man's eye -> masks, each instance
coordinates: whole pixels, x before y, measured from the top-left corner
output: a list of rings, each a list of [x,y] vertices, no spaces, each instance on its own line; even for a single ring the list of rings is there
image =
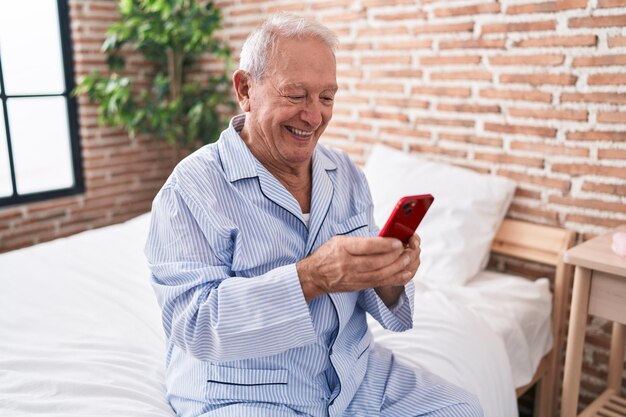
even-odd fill
[[[296,101],[301,100],[305,98],[304,96],[288,96],[289,99],[292,100]]]
[[[331,103],[335,100],[334,99],[333,97],[322,97],[322,99],[324,102]]]

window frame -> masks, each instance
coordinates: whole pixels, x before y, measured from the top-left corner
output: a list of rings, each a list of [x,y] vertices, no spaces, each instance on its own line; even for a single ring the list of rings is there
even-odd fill
[[[11,196],[5,197],[0,197],[0,210],[5,207],[20,204],[49,200],[61,197],[79,194],[85,192],[80,141],[77,101],[72,92],[75,86],[75,77],[73,63],[73,54],[68,0],[56,0],[59,21],[58,26],[60,31],[62,58],[64,73],[65,88],[62,94],[40,94],[18,95],[6,95],[1,59],[0,63],[0,100],[2,104],[2,115],[5,126],[6,143],[13,191]],[[74,183],[73,187],[23,194],[17,194],[16,178],[8,116],[7,99],[14,98],[27,98],[30,97],[64,97],[67,107],[69,137],[72,156],[72,166]]]

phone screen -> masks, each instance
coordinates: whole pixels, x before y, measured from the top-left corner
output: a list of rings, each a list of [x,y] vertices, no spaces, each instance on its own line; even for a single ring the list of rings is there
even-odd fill
[[[391,237],[399,239],[406,245],[431,206],[434,200],[433,196],[429,194],[423,194],[403,197],[398,201],[386,223],[381,230],[378,236],[385,237]]]

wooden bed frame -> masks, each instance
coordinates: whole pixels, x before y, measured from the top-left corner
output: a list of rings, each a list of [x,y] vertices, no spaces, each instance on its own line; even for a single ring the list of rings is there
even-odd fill
[[[576,236],[575,232],[560,228],[534,224],[527,222],[509,219],[505,219],[495,237],[491,249],[492,254],[504,255],[518,259],[552,266],[556,267],[554,282],[552,319],[553,341],[553,348],[541,361],[535,374],[530,383],[523,387],[517,388],[516,393],[518,398],[530,389],[533,385],[537,384],[534,408],[534,417],[550,417],[555,416],[561,378],[562,356],[562,348],[564,344],[568,305],[572,276],[572,268],[564,266],[563,259],[563,253],[574,244]]]

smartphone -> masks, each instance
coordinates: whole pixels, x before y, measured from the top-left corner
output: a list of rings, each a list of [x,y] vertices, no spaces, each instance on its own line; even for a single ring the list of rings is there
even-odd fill
[[[390,216],[378,235],[381,237],[391,237],[399,239],[406,245],[408,244],[410,237],[414,234],[416,229],[426,214],[433,202],[435,198],[430,194],[407,196],[400,198]]]

